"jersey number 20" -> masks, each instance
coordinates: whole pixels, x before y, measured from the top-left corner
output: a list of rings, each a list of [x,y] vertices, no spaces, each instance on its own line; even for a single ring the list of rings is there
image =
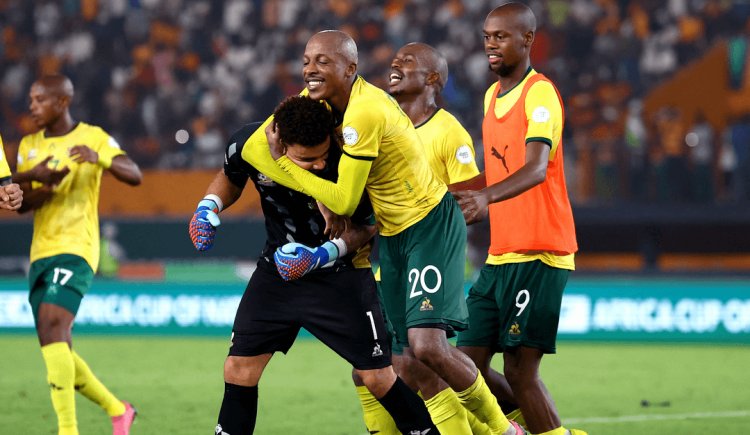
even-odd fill
[[[411,285],[410,299],[411,298],[419,297],[423,292],[431,293],[435,293],[440,289],[442,282],[442,277],[438,268],[433,265],[426,265],[421,271],[415,267],[409,271],[408,280]],[[434,273],[437,278],[433,287],[428,287],[425,278],[429,271],[430,272]],[[416,289],[419,284],[420,289]]]

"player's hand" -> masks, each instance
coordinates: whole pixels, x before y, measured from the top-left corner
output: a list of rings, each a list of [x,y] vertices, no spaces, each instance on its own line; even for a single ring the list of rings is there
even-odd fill
[[[313,248],[307,246],[299,243],[288,243],[277,249],[274,254],[274,260],[277,268],[282,278],[287,281],[298,279],[313,270],[320,268],[332,266],[339,255],[338,247],[333,243],[327,240],[323,245]]]
[[[58,170],[50,168],[48,164],[53,158],[53,156],[47,156],[46,158],[34,166],[31,170],[31,178],[48,186],[57,186],[70,171],[70,169],[66,167],[62,169]]]
[[[0,187],[0,208],[12,211],[19,209],[22,203],[23,197],[23,192],[18,184],[14,183],[13,183]]]
[[[452,193],[456,199],[462,211],[467,225],[475,223],[485,219],[488,214],[488,199],[483,191],[458,191]]]
[[[278,160],[281,156],[285,155],[285,148],[281,141],[279,133],[275,121],[273,121],[265,128],[265,132],[269,146],[271,155],[274,160]]]
[[[318,207],[325,221],[326,225],[324,230],[324,234],[328,235],[330,239],[340,238],[351,225],[349,217],[345,216],[341,216],[334,213],[321,202],[317,201]]]
[[[81,163],[86,162],[95,164],[99,162],[99,156],[97,152],[85,145],[76,145],[71,147],[69,151],[69,155],[74,162]]]
[[[220,220],[218,214],[219,209],[217,204],[213,201],[209,199],[202,199],[199,203],[197,208],[189,224],[189,233],[194,247],[199,251],[205,251],[211,248],[213,245],[216,232],[216,227],[220,226]]]

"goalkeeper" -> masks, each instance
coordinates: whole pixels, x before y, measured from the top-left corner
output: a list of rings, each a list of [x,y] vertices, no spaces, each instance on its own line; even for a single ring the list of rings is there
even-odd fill
[[[258,191],[265,220],[267,239],[254,272],[240,302],[233,327],[232,342],[224,368],[225,389],[215,434],[253,434],[257,415],[258,384],[264,369],[275,351],[288,352],[302,326],[338,354],[351,363],[368,388],[392,416],[401,432],[437,434],[423,401],[395,374],[391,365],[391,352],[369,262],[370,240],[375,232],[369,200],[365,197],[342,233],[340,226],[332,232],[342,237],[328,241],[328,226],[315,200],[299,191],[300,187],[276,166],[270,155],[264,131],[265,126],[274,118],[289,159],[325,178],[335,180],[341,152],[335,132],[334,118],[324,104],[300,95],[284,101],[264,124],[249,124],[233,134],[226,150],[224,170],[219,172],[209,186],[190,223],[190,235],[196,249],[203,251],[212,247],[220,221],[218,213],[238,200],[249,178]],[[255,156],[250,164],[241,158],[245,147],[244,153]],[[363,246],[354,252],[348,252],[347,246]]]

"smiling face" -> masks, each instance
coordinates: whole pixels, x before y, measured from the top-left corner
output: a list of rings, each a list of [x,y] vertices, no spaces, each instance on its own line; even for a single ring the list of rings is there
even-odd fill
[[[303,58],[303,77],[310,97],[316,100],[326,100],[331,101],[346,95],[348,100],[348,95],[356,70],[356,47],[351,39],[341,32],[328,31],[316,34],[307,43]]]
[[[318,172],[325,169],[330,147],[330,137],[329,137],[321,143],[315,146],[305,146],[298,144],[294,144],[286,145],[286,156],[298,166],[306,170],[314,172]]]
[[[534,18],[527,16],[532,12],[517,8],[507,8],[499,7],[489,14],[484,23],[483,34],[485,52],[488,58],[490,70],[502,77],[506,77],[512,74],[519,65],[526,65],[534,35],[535,23],[529,23]]]
[[[424,58],[425,49],[419,45],[415,44],[408,44],[399,50],[392,61],[389,79],[389,93],[394,96],[402,94],[419,93],[425,86],[428,73],[430,72],[425,65]]]

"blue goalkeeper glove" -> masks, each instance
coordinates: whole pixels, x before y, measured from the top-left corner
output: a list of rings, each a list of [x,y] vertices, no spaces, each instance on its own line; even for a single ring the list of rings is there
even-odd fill
[[[328,241],[318,247],[312,248],[302,244],[296,243],[288,243],[277,249],[274,254],[274,260],[277,268],[282,278],[286,281],[298,279],[313,270],[332,266],[337,259],[346,254],[346,245],[342,239],[335,239],[332,241]]]
[[[214,242],[216,231],[216,227],[220,226],[220,220],[218,214],[221,208],[214,199],[209,199],[205,198],[200,201],[196,210],[189,224],[189,233],[193,244],[198,251],[205,251],[211,248]]]

